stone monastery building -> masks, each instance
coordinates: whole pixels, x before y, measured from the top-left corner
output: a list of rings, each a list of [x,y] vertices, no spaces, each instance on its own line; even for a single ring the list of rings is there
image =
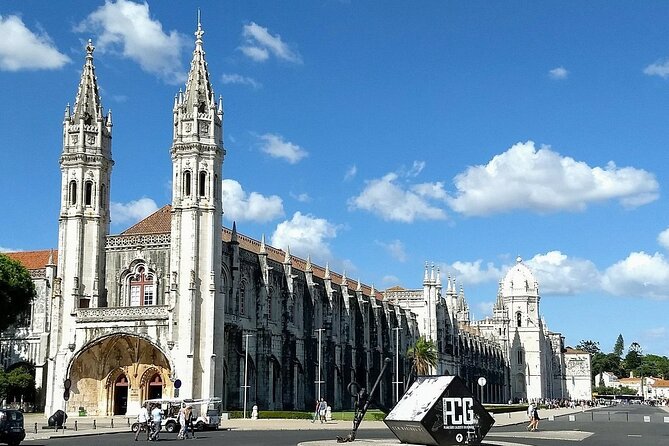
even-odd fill
[[[257,404],[261,410],[311,410],[317,395],[325,397],[334,410],[351,409],[354,401],[346,387],[352,380],[369,389],[389,357],[394,361],[382,380],[376,400],[392,407],[411,375],[407,350],[421,335],[436,342],[439,362],[432,373],[461,375],[475,395],[480,395],[477,379],[485,376],[484,402],[506,402],[511,399],[560,398],[590,399],[590,362],[587,353],[566,351],[561,334],[549,331],[539,314],[539,288],[530,270],[519,260],[501,282],[493,317],[471,322],[464,294],[450,277],[443,291],[439,271],[426,266],[421,290],[393,288],[383,292],[278,249],[230,229],[222,227],[221,169],[224,161],[222,100],[216,100],[205,59],[200,23],[185,91],[177,94],[173,106],[172,202],[118,235],[109,235],[112,158],[112,116],[103,112],[93,61],[94,46],[89,42],[74,106],[66,108],[63,124],[58,250],[9,253],[29,269],[38,291],[27,324],[5,332],[0,339],[0,362],[6,369],[27,364],[34,372],[39,390],[37,403],[48,415],[61,408],[73,414],[82,406],[90,415],[135,414],[145,399],[159,397],[222,398],[225,411],[242,408],[246,375],[249,405]]]

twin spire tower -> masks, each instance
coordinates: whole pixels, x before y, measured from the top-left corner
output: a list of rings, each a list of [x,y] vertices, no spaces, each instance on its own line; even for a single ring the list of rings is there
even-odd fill
[[[222,203],[221,176],[224,156],[222,99],[216,100],[208,72],[202,38],[204,34],[198,10],[198,20],[193,54],[185,90],[179,91],[174,100],[172,129],[173,140],[170,152],[173,167],[172,178],[171,234],[169,252],[169,271],[163,271],[164,305],[170,310],[169,328],[173,338],[153,340],[162,351],[170,353],[174,376],[183,382],[181,397],[205,398],[222,394],[223,378],[215,373],[223,369],[223,322],[220,309],[224,308],[221,276],[222,234]],[[60,158],[61,178],[61,203],[59,220],[58,275],[53,284],[54,309],[51,319],[52,326],[60,327],[58,336],[51,337],[49,350],[53,364],[49,364],[46,409],[48,413],[64,407],[63,383],[68,382],[73,362],[89,340],[83,338],[87,328],[78,314],[85,308],[103,308],[114,305],[108,299],[106,285],[115,282],[106,277],[107,256],[105,248],[109,234],[112,157],[112,113],[103,111],[93,60],[94,46],[89,40],[74,107],[66,106],[63,124],[63,150]]]

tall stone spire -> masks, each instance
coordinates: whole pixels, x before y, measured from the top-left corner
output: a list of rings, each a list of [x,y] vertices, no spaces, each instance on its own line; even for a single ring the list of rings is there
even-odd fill
[[[177,93],[173,109],[173,141],[170,153],[173,165],[171,242],[170,249],[170,271],[181,279],[171,297],[176,303],[179,320],[172,341],[176,343],[172,353],[179,366],[176,372],[184,383],[189,383],[181,389],[181,396],[187,398],[206,398],[222,394],[223,378],[219,375],[225,355],[222,336],[214,338],[216,310],[225,306],[225,296],[222,292],[221,263],[222,247],[221,226],[222,204],[221,178],[224,155],[222,124],[222,110],[217,107],[205,57],[203,42],[204,32],[198,15],[195,45],[185,90]],[[188,282],[187,277],[195,277],[195,282]],[[232,267],[239,267],[236,259]],[[237,268],[235,280],[239,279]]]
[[[94,123],[96,118],[102,114],[102,107],[93,60],[93,53],[95,48],[89,38],[86,48],[86,57],[79,85],[74,107],[71,119],[76,123],[82,118],[87,126]]]
[[[197,109],[198,113],[205,113],[208,109],[216,106],[213,89],[209,78],[209,74],[205,57],[205,52],[203,48],[203,38],[204,32],[201,25],[199,14],[198,19],[197,29],[194,34],[196,37],[194,50],[184,96],[184,101],[187,111]]]

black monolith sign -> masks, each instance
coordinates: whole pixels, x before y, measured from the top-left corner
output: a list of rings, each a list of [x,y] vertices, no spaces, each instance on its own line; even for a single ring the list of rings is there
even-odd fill
[[[384,420],[395,436],[403,443],[409,443],[436,446],[475,445],[480,443],[494,423],[494,419],[467,388],[458,376],[424,376],[418,378],[403,396]]]

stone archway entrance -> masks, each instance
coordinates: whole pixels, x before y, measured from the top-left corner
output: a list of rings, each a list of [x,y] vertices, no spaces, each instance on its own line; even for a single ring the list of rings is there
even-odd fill
[[[153,397],[168,397],[173,395],[173,386],[170,380],[170,364],[162,350],[146,339],[128,334],[116,334],[99,339],[88,344],[76,355],[71,364],[69,375],[72,382],[71,395],[67,410],[73,412],[82,406],[89,415],[133,415],[137,413],[144,400]]]

